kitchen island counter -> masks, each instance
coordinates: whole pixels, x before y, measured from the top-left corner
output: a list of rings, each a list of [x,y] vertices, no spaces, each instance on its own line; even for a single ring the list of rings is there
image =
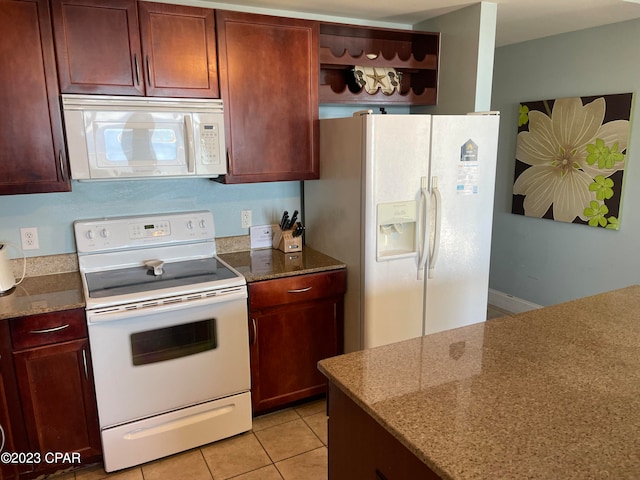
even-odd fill
[[[548,478],[578,479],[594,478],[637,479],[640,475],[640,285],[627,288],[403,342],[322,360],[318,367],[329,379],[332,388],[371,418],[438,476],[448,479]],[[332,473],[332,443],[330,417],[329,458]]]

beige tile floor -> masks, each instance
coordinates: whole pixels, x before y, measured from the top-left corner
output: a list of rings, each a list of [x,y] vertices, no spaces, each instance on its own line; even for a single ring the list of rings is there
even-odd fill
[[[243,480],[327,480],[327,428],[326,403],[323,398],[270,414],[254,418],[252,431],[224,440],[136,467],[108,474],[104,470],[100,464],[73,472],[54,476],[54,480],[218,480],[226,479]],[[510,313],[489,305],[487,319],[500,317]]]

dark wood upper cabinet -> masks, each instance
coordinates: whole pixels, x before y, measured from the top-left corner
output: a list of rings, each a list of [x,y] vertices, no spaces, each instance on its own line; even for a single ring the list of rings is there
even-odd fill
[[[0,178],[0,194],[15,194],[70,191],[70,186],[64,142],[50,13],[48,0],[0,0],[0,29],[3,39],[0,43],[0,167],[2,171]]]
[[[310,21],[217,10],[216,17],[221,95],[225,108],[229,174],[219,179],[226,183],[241,183],[314,179],[319,176],[318,161],[318,45],[319,23]]]
[[[61,92],[67,93],[163,96],[170,97],[219,98],[214,14],[212,9],[127,0],[52,0],[52,8]]]
[[[146,2],[139,2],[140,28],[143,52],[147,95],[156,96],[219,98],[214,10]]]
[[[52,0],[52,13],[54,25],[60,87],[63,93],[138,95],[144,95],[144,81],[142,77],[142,58],[138,22],[137,3],[133,0]]]

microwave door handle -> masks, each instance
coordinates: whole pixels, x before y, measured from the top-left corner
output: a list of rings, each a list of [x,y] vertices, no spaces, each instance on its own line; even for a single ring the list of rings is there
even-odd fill
[[[186,132],[186,140],[187,146],[186,150],[187,162],[188,173],[195,173],[195,158],[194,137],[192,117],[191,114],[186,114],[184,117]]]

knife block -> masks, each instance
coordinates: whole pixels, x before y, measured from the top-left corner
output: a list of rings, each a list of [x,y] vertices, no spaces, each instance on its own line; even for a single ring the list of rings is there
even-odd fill
[[[280,250],[285,253],[302,251],[302,240],[303,236],[293,237],[293,230],[287,230],[283,231],[278,225],[275,228],[272,245],[274,249]]]

